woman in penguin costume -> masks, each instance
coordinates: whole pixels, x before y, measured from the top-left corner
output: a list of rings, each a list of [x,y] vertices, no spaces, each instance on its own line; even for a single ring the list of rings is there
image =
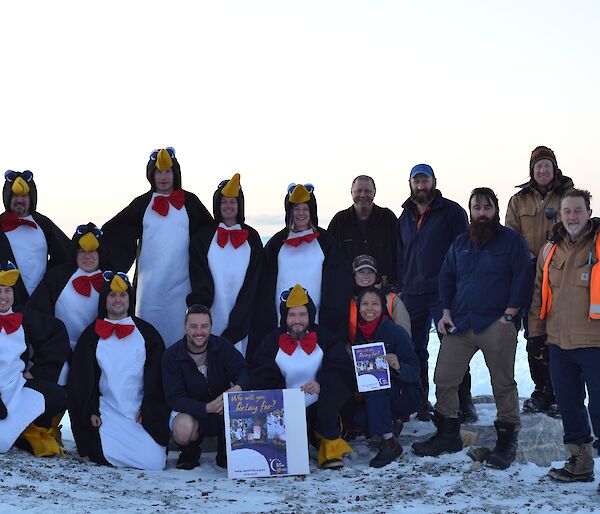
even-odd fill
[[[0,258],[13,262],[20,269],[20,275],[15,287],[24,302],[33,292],[47,270],[68,261],[69,253],[69,239],[49,218],[37,212],[37,188],[31,171],[18,172],[9,169],[5,174],[5,182],[3,188],[3,200],[5,211],[0,217]]]
[[[187,296],[191,291],[189,272],[189,252],[191,239],[198,230],[213,219],[197,196],[181,188],[181,171],[173,148],[169,147],[165,149],[155,150],[150,154],[146,175],[151,187],[150,191],[134,199],[129,205],[103,226],[104,239],[109,251],[109,264],[112,269],[129,270],[136,260],[135,282],[136,294],[135,314],[155,326],[168,347],[181,338]]]
[[[352,272],[345,256],[337,243],[326,230],[318,226],[317,205],[313,185],[290,184],[285,200],[286,227],[274,235],[265,245],[259,289],[259,301],[260,309],[257,309],[252,340],[248,351],[250,360],[257,345],[265,334],[278,326],[279,317],[278,308],[281,293],[299,282],[306,288],[316,307],[316,322],[342,337],[346,338],[348,323],[348,306],[352,293]]]
[[[51,427],[52,418],[66,407],[67,400],[65,391],[56,384],[60,371],[67,357],[68,341],[66,330],[62,322],[41,312],[13,307],[19,299],[14,288],[20,273],[13,263],[6,262],[1,266],[0,277],[0,453],[6,453],[14,444],[38,456],[63,455],[62,450]]]
[[[165,348],[162,339],[154,326],[132,315],[132,290],[127,275],[105,270],[103,277],[105,281],[99,297],[98,318],[83,331],[73,353],[68,381],[69,407],[75,440],[80,456],[88,456],[93,461],[100,464],[143,469],[163,469],[166,463],[166,448],[169,438],[169,409],[164,400],[161,376],[161,359]]]
[[[193,238],[190,251],[190,275],[192,290],[187,299],[188,306],[200,303],[210,308],[212,319],[212,334],[229,339],[245,357],[251,318],[255,304],[263,246],[258,232],[244,222],[244,198],[240,183],[240,175],[236,173],[231,179],[222,181],[213,195],[213,210],[215,221],[205,227]]]
[[[280,326],[269,333],[262,341],[254,357],[252,369],[252,388],[261,390],[270,389],[299,388],[305,393],[309,430],[311,441],[318,441],[318,465],[322,468],[338,468],[343,466],[342,455],[353,451],[340,436],[339,412],[352,394],[354,387],[354,375],[352,363],[341,338],[315,322],[316,308],[311,298],[299,283],[283,293],[280,299]]]

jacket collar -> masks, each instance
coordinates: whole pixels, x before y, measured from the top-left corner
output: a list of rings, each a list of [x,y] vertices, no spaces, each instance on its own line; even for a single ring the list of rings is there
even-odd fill
[[[187,360],[191,358],[188,352],[186,336],[185,336],[177,342],[176,356],[176,360]],[[207,353],[210,354],[216,350],[215,337],[213,334],[211,334],[208,341],[207,349]]]
[[[440,190],[436,189],[436,194],[430,205],[430,210],[434,210],[443,207],[443,198],[442,194]],[[415,210],[414,209],[416,205],[412,200],[410,196],[401,206],[405,209]]]

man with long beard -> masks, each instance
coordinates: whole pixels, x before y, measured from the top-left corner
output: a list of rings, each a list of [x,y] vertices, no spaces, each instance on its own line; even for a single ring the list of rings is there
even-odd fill
[[[486,459],[488,465],[502,469],[507,469],[516,457],[518,430],[520,425],[518,391],[514,376],[514,367],[517,339],[516,324],[528,308],[530,280],[529,250],[523,237],[515,231],[500,225],[498,199],[490,188],[477,188],[472,191],[469,201],[471,222],[468,231],[457,238],[449,249],[440,273],[440,302],[444,313],[438,324],[438,331],[444,335],[437,361],[434,378],[437,399],[435,418],[437,433],[425,441],[413,443],[413,451],[419,456],[432,456],[460,451],[461,447],[458,389],[472,357],[479,349],[483,352],[490,375],[497,412],[495,426],[498,436],[495,448]]]
[[[402,206],[404,210],[397,223],[398,241],[397,266],[398,286],[397,291],[402,293],[402,300],[405,304],[411,318],[411,332],[415,350],[419,359],[421,383],[425,393],[425,400],[417,413],[417,418],[422,421],[429,421],[431,405],[427,400],[429,389],[428,361],[429,355],[427,349],[432,319],[436,325],[441,316],[441,309],[438,304],[438,276],[447,251],[456,237],[467,230],[468,222],[466,213],[460,205],[444,197],[436,187],[437,183],[433,169],[427,164],[418,164],[412,168],[409,178],[410,196]],[[466,422],[474,421],[478,418],[470,395],[470,375],[467,371],[459,391],[461,419]]]

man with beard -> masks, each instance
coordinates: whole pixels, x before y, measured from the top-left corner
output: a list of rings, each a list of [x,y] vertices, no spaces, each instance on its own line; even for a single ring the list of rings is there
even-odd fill
[[[412,444],[416,455],[431,456],[460,451],[461,447],[458,388],[471,359],[478,350],[482,350],[490,375],[497,412],[495,426],[498,436],[496,446],[486,459],[488,465],[502,469],[508,468],[516,456],[518,431],[520,424],[517,384],[514,379],[514,367],[517,339],[517,324],[529,305],[530,272],[528,247],[522,236],[515,231],[500,225],[498,199],[490,188],[477,188],[472,191],[469,201],[471,221],[469,231],[459,236],[450,247],[440,273],[440,299],[443,314],[438,324],[438,331],[444,335],[437,361],[434,378],[437,400],[434,418],[438,432],[425,441]]]
[[[420,362],[420,371],[421,381],[425,394],[425,400],[417,414],[417,418],[422,421],[428,421],[430,417],[431,404],[427,401],[429,388],[427,347],[432,320],[437,323],[441,316],[441,310],[438,304],[438,277],[446,252],[456,237],[467,230],[467,215],[463,208],[456,203],[443,197],[440,191],[436,189],[436,178],[432,168],[427,164],[418,164],[411,169],[409,180],[411,195],[403,204],[403,211],[397,223],[398,243],[397,263],[398,287],[410,316],[412,337],[416,352]],[[467,370],[459,391],[461,417],[463,421],[474,421],[478,418],[470,394],[470,375]]]

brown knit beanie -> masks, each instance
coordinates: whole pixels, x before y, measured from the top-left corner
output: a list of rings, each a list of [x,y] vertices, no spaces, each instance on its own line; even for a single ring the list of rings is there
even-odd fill
[[[554,152],[549,148],[545,146],[537,146],[532,152],[530,160],[530,171],[532,174],[535,163],[543,159],[547,159],[551,161],[553,165],[555,173],[558,169],[558,166]]]

